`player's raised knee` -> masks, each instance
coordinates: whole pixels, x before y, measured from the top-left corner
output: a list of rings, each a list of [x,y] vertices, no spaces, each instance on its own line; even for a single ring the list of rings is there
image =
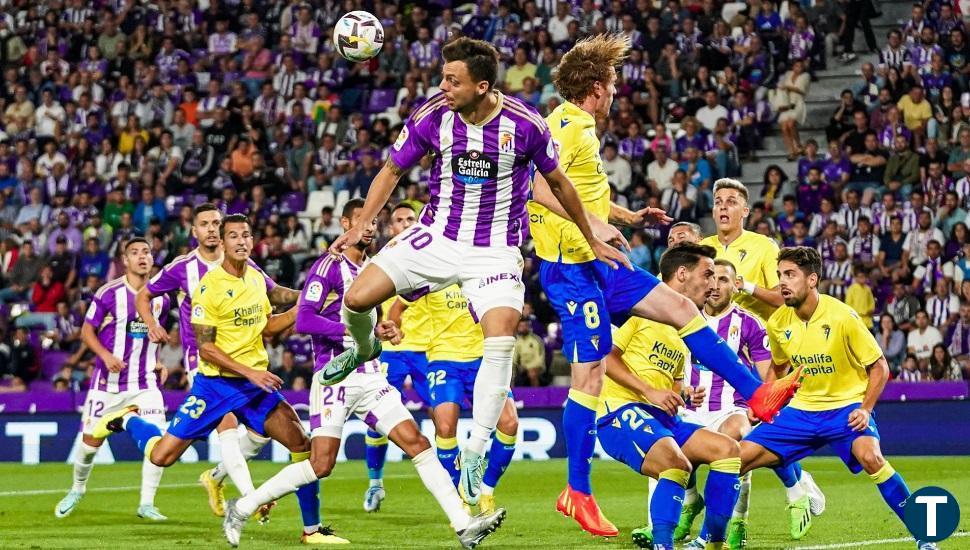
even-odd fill
[[[369,292],[360,285],[352,285],[347,290],[344,296],[344,306],[354,312],[364,312],[374,307],[373,300],[367,294]]]
[[[336,457],[328,454],[323,456],[315,455],[310,458],[311,465],[318,479],[322,479],[328,477],[331,473],[335,464]]]
[[[716,453],[723,458],[740,458],[740,443],[725,435],[720,434],[722,437],[717,438],[716,447]]]

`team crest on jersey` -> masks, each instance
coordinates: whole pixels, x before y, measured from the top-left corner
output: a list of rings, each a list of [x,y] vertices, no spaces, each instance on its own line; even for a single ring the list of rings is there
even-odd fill
[[[598,336],[591,336],[590,341],[594,349],[598,350],[599,348],[600,337]]]
[[[831,329],[830,325],[826,324],[822,326],[826,341],[829,337],[831,332]]]
[[[401,130],[396,140],[393,145],[395,150],[400,151],[406,142],[409,136],[407,125],[401,129]]]
[[[490,181],[495,181],[497,178],[498,166],[494,160],[480,151],[472,150],[452,158],[452,170],[454,175],[454,179],[465,185],[482,185]]]
[[[162,309],[162,304],[160,300],[156,300],[152,302],[152,315],[156,318],[160,316]]]
[[[508,132],[501,132],[499,140],[499,150],[502,152],[512,152],[515,150],[514,135]]]
[[[739,260],[743,262],[748,253],[745,249],[740,249],[739,252]]]

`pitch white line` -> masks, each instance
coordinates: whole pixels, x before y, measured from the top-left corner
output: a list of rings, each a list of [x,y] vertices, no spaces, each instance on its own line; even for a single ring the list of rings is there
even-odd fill
[[[9,497],[38,495],[57,494],[65,493],[66,489],[45,489],[33,490],[11,491],[0,491],[0,497]],[[87,489],[86,493],[97,493],[122,492],[136,490],[140,490],[141,486],[133,486],[96,487]],[[201,486],[197,483],[183,483],[163,484],[158,488],[162,490],[176,488],[197,487]],[[414,478],[417,474],[396,474],[384,476],[384,479],[397,479]]]
[[[894,539],[885,539],[873,540],[845,543],[838,543],[834,544],[799,547],[790,547],[799,550],[830,550],[848,548],[855,548],[865,546],[873,546],[894,543],[914,542],[912,538],[896,538]],[[952,535],[949,539],[966,537],[970,536],[969,532],[959,532]]]

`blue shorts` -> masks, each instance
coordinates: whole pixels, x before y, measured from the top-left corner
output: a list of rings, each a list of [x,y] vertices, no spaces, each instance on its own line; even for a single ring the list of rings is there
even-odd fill
[[[278,392],[267,392],[243,378],[234,378],[206,376],[199,373],[194,378],[192,389],[170,423],[167,432],[183,440],[205,439],[227,413],[234,413],[240,422],[260,435],[265,436],[264,423],[267,416],[285,398]]]
[[[852,430],[848,425],[848,418],[850,413],[862,404],[852,404],[841,408],[823,411],[805,411],[788,406],[782,409],[771,424],[762,423],[754,428],[744,439],[762,446],[780,457],[782,465],[786,466],[810,455],[827,443],[846,465],[852,473],[858,473],[863,469],[850,450],[855,439],[865,436],[879,437],[873,412],[866,430],[859,432]]]
[[[677,415],[672,416],[657,408],[643,403],[629,403],[597,420],[597,436],[604,451],[615,459],[626,464],[637,473],[641,473],[641,467],[645,456],[656,442],[665,437],[672,437],[678,446],[682,447],[696,431],[703,428],[701,425],[685,422]]]
[[[428,363],[428,374],[427,379],[429,384],[430,402],[432,407],[447,403],[454,403],[465,409],[470,408],[473,397],[475,380],[482,361],[481,359],[466,362],[450,361],[432,361]],[[508,397],[512,398],[512,392],[509,390]]]
[[[656,277],[635,265],[632,272],[621,267],[616,271],[601,261],[596,260],[578,264],[541,261],[540,270],[540,280],[543,289],[561,321],[563,341],[563,353],[571,363],[599,361],[609,353],[612,347],[611,324],[620,325],[625,321],[632,307],[653,290],[661,281]]]
[[[386,377],[390,384],[403,394],[403,388],[406,377],[410,374],[412,386],[425,404],[431,404],[427,380],[428,364],[426,353],[422,351],[383,351],[380,356],[380,361],[385,365]]]

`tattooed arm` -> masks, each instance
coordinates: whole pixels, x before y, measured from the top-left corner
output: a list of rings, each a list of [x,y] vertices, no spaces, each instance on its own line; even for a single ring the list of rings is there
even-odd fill
[[[360,214],[360,220],[370,220],[376,218],[381,209],[385,206],[404,171],[389,156],[385,164],[374,178],[366,197],[365,203]],[[330,248],[331,254],[339,254],[359,242],[363,234],[362,225],[351,229],[334,241]]]
[[[299,297],[301,292],[280,285],[276,285],[272,289],[268,290],[268,297],[272,306],[277,307],[285,307],[295,305]]]
[[[199,350],[200,359],[224,371],[244,377],[254,384],[267,391],[274,391],[282,387],[282,380],[268,371],[254,369],[235,360],[215,344],[217,330],[215,326],[197,324],[193,322],[192,326]]]

